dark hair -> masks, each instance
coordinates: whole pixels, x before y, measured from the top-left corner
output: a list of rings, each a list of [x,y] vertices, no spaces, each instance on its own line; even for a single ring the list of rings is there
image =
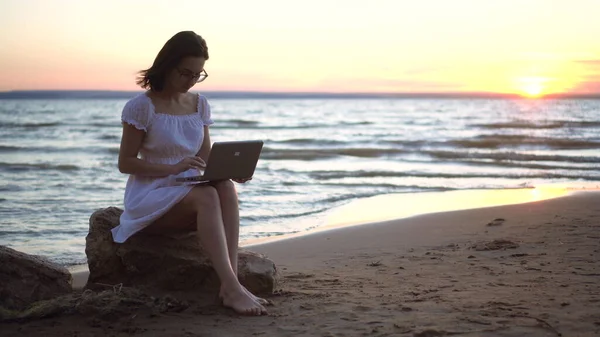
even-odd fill
[[[201,57],[208,61],[209,56],[206,42],[201,36],[191,31],[181,31],[169,39],[162,48],[157,55],[152,66],[148,69],[140,71],[136,83],[145,89],[149,89],[152,91],[162,91],[167,74],[179,64],[184,57]]]

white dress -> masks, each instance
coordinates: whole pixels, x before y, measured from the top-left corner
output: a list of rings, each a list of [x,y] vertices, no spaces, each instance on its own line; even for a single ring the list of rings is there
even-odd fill
[[[213,124],[209,104],[204,96],[198,95],[197,113],[182,115],[173,115],[157,112],[149,97],[143,92],[129,100],[123,108],[121,121],[132,125],[136,128],[145,131],[146,135],[140,150],[140,158],[152,163],[175,164],[186,157],[195,156],[200,149],[204,137],[203,126]],[[130,175],[125,188],[124,199],[124,211],[120,218],[120,224],[112,230],[113,240],[118,243],[124,242],[134,234],[147,226],[160,217],[187,195],[192,186],[179,183],[174,180],[178,177],[184,177],[198,175],[198,170],[191,169],[182,173],[165,177],[150,177]]]

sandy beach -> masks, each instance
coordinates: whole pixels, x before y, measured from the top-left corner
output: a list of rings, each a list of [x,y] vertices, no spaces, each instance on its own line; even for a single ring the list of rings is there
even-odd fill
[[[168,310],[160,314],[122,310],[109,316],[75,314],[1,325],[1,336],[124,336],[129,335],[152,336],[513,336],[599,336],[600,330],[600,191],[582,191],[565,196],[520,204],[442,212],[370,224],[334,229],[272,242],[250,245],[248,249],[265,254],[280,267],[282,281],[278,291],[268,298],[272,303],[267,317],[241,317],[215,303],[211,296],[174,295],[173,303],[180,304],[180,310]],[[86,272],[76,272],[74,281],[83,282]],[[374,213],[374,209],[364,208],[363,213]],[[397,204],[399,210],[407,205]]]

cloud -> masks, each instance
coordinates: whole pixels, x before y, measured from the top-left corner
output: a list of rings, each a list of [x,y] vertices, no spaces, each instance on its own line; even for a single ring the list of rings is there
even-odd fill
[[[600,67],[600,59],[591,59],[587,60],[581,60],[575,61],[578,63],[586,65],[596,66]]]
[[[596,75],[596,74],[600,74],[600,59],[590,59],[586,60],[580,60],[576,61],[576,63],[582,65],[585,69],[586,72],[589,73]]]

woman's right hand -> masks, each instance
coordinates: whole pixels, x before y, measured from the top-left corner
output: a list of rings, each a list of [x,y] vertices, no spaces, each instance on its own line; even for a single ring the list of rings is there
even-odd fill
[[[206,164],[202,158],[198,157],[187,157],[182,160],[176,164],[172,165],[174,174],[178,174],[182,172],[186,171],[190,169],[196,169],[203,170],[206,168]]]

